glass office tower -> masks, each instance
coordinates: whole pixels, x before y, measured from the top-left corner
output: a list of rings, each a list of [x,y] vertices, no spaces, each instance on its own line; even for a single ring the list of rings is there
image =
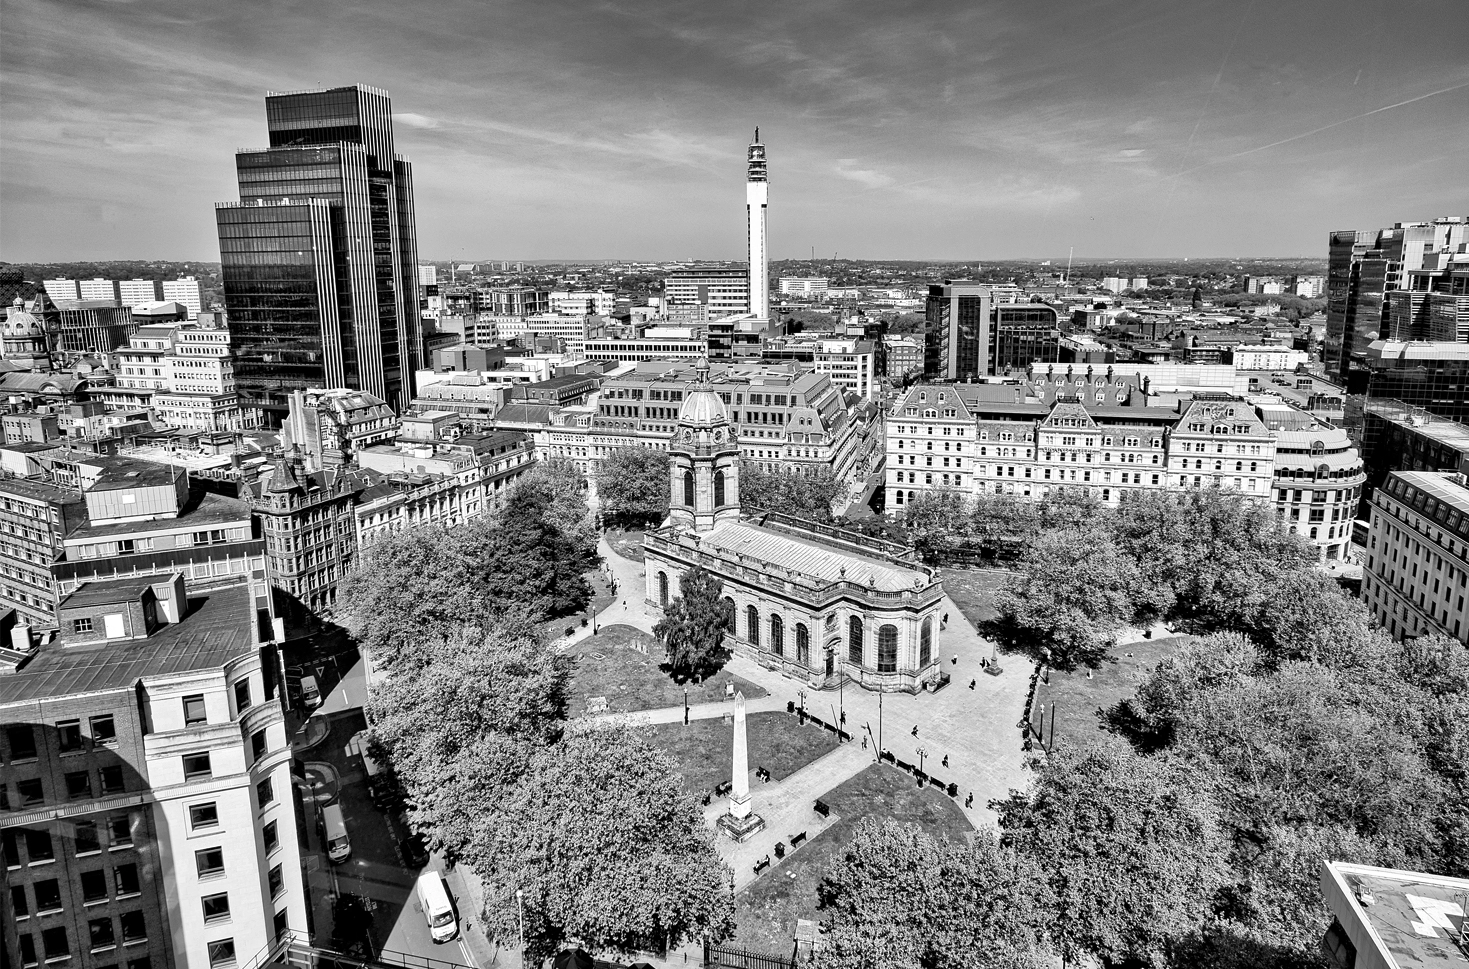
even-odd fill
[[[394,153],[390,102],[387,92],[361,86],[266,96],[269,148],[242,150],[235,156],[241,201],[216,205],[226,309],[233,338],[237,386],[244,401],[261,408],[273,425],[284,416],[293,389],[339,387],[368,391],[397,407],[406,407],[412,395],[412,374],[421,364],[416,235],[410,162]]]

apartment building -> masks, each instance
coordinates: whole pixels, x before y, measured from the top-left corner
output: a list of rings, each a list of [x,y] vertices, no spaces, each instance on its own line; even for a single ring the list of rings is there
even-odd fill
[[[151,279],[118,280],[117,285],[119,299],[122,305],[134,308],[147,304],[157,302],[164,298],[159,281]]]
[[[180,303],[187,308],[190,319],[196,319],[203,310],[201,285],[194,276],[182,276],[173,280],[165,280],[161,282],[162,299]]]
[[[3,859],[0,900],[4,964],[22,969],[43,964],[134,969],[220,969],[245,964],[285,930],[305,931],[307,910],[276,656],[256,635],[252,592],[243,584],[187,593],[181,574],[87,583],[57,604],[60,632],[54,642],[29,650],[16,669],[0,673],[0,848]]]
[[[878,348],[874,341],[861,339],[841,339],[803,338],[799,337],[771,338],[764,341],[760,355],[762,360],[770,361],[793,360],[809,364],[814,372],[828,375],[834,384],[843,390],[869,400],[875,400],[880,396],[881,386],[877,371]]]
[[[1288,530],[1308,538],[1322,559],[1330,561],[1345,559],[1350,548],[1353,524],[1367,476],[1365,463],[1345,431],[1277,398],[1258,401],[1255,409],[1275,439],[1274,489],[1277,515]]]
[[[85,504],[80,492],[43,482],[20,479],[0,479],[0,610],[15,608],[19,620],[32,626],[46,628],[53,625],[57,598],[52,566],[61,556],[65,536],[86,518]]]
[[[684,269],[671,271],[663,280],[663,298],[665,311],[674,305],[687,306],[702,306],[707,318],[721,317],[753,313],[750,303],[750,278],[747,269]]]
[[[1373,493],[1366,566],[1363,576],[1362,597],[1381,625],[1397,640],[1436,631],[1469,643],[1469,617],[1465,604],[1469,589],[1469,478],[1457,472],[1396,471]]]

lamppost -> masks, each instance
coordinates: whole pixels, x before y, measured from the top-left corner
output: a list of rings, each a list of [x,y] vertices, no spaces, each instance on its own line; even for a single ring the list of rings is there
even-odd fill
[[[519,947],[522,966],[524,965],[525,957],[524,922],[524,914],[523,891],[517,888],[516,893],[518,908],[518,917]]]
[[[884,691],[879,688],[879,720],[878,743],[878,758],[881,762],[884,751],[882,742],[883,734],[883,707]]]
[[[683,690],[684,720],[685,725],[689,725],[688,685],[684,683]]]
[[[806,697],[806,693],[804,689],[798,690],[798,696],[800,700],[800,710],[798,719],[798,723],[804,724],[804,702]]]
[[[927,752],[925,748],[920,746],[915,750],[920,759],[920,773],[924,773],[924,760],[926,757]]]

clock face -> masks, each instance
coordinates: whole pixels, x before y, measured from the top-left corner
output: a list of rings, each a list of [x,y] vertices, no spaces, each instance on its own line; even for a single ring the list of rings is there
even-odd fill
[[[716,429],[713,433],[713,439],[716,444],[722,443],[724,435],[722,430]]]
[[[751,157],[755,159],[760,159],[764,157],[764,149],[760,147],[754,147],[751,151]]]
[[[683,435],[685,442],[691,442],[693,439],[693,431],[686,429]]]

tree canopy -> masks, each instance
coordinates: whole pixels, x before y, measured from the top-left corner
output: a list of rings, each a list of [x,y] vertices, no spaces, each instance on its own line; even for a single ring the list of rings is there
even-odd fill
[[[683,573],[679,580],[679,595],[665,606],[664,615],[655,626],[654,633],[664,647],[675,678],[681,680],[689,678],[703,679],[723,668],[732,654],[724,639],[725,632],[729,629],[731,618],[722,599],[723,585],[720,579],[700,566]]]
[[[596,481],[601,511],[606,520],[626,525],[651,525],[662,521],[669,508],[669,460],[666,452],[649,447],[623,447],[614,449],[603,461],[598,471]]]
[[[846,493],[846,485],[835,477],[828,466],[819,466],[807,472],[790,469],[766,471],[758,463],[741,459],[739,471],[740,502],[742,506],[787,514],[824,522],[832,520],[832,504]]]

